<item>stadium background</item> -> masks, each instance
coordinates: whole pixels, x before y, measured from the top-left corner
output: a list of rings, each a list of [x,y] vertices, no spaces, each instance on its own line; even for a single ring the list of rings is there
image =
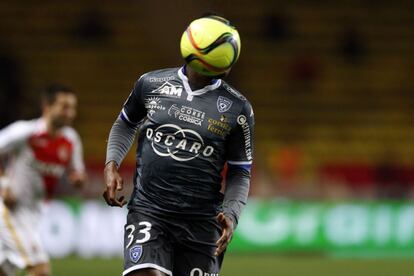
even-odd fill
[[[414,267],[411,259],[414,255],[414,142],[414,101],[412,76],[414,72],[414,4],[410,1],[355,0],[345,1],[111,1],[74,0],[70,1],[18,1],[2,0],[0,4],[0,120],[1,127],[16,119],[38,116],[38,94],[46,84],[57,81],[69,84],[78,92],[80,107],[76,125],[83,139],[90,180],[86,189],[80,192],[61,186],[59,193],[61,200],[52,203],[53,208],[44,230],[54,256],[53,267],[56,275],[86,275],[90,274],[117,275],[121,266],[116,243],[94,242],[91,238],[101,235],[101,240],[118,240],[122,226],[122,210],[112,211],[101,204],[102,173],[106,139],[109,130],[134,82],[141,73],[159,68],[180,66],[179,39],[187,24],[207,11],[214,11],[225,16],[237,26],[242,38],[241,58],[232,71],[229,81],[249,98],[255,108],[256,126],[255,160],[250,201],[225,263],[222,275],[349,275],[409,275]],[[134,157],[131,153],[123,166],[123,174],[129,185],[124,193],[129,191]]]

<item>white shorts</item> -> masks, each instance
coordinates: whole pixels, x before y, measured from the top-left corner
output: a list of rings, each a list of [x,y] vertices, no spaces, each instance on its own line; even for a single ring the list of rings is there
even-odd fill
[[[0,198],[0,266],[7,261],[18,268],[23,269],[31,266],[49,262],[49,258],[42,245],[39,232],[40,212],[26,207],[16,207],[16,209],[10,210],[4,206],[3,202]]]

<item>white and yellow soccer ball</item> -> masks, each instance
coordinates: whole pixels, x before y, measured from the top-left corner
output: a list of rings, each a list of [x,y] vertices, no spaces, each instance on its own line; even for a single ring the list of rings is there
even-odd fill
[[[235,27],[231,25],[229,21],[219,16],[210,16],[193,20],[184,32],[181,38],[180,46],[182,55],[188,65],[194,70],[203,75],[212,76],[218,76],[223,74],[234,65],[240,55],[241,43],[239,34]]]

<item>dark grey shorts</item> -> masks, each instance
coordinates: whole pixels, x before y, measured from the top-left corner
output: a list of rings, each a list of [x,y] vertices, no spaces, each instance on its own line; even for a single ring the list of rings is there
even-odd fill
[[[152,214],[145,211],[139,212],[131,209],[127,217],[127,222],[125,226],[124,243],[124,270],[123,275],[128,275],[130,272],[146,268],[153,268],[163,272],[168,275],[181,276],[201,276],[208,275],[213,276],[218,275],[222,262],[224,254],[217,257],[213,256],[217,247],[215,243],[220,237],[221,233],[221,229],[215,218],[209,218],[198,220],[175,218]]]

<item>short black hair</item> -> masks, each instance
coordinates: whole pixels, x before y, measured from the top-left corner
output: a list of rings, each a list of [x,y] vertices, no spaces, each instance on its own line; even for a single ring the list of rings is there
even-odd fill
[[[66,85],[58,83],[53,83],[46,87],[44,91],[43,90],[42,98],[41,98],[43,103],[50,105],[54,103],[56,99],[57,94],[61,93],[70,94],[74,94],[74,92],[72,88]]]

